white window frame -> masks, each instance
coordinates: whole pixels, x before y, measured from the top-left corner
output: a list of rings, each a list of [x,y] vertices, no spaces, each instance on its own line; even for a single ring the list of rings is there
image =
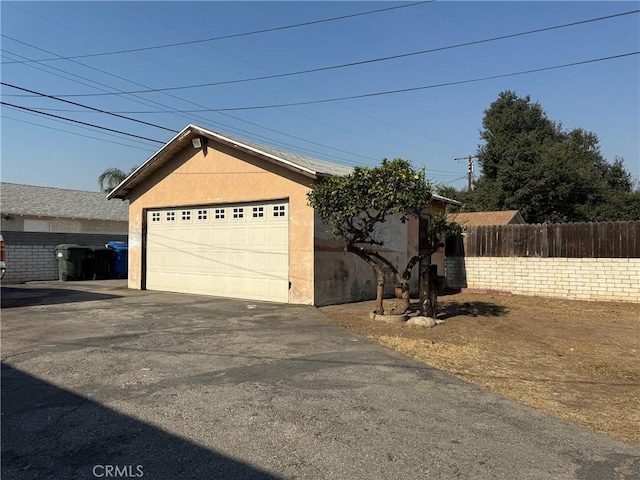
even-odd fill
[[[232,207],[231,210],[232,210],[232,214],[231,218],[235,221],[244,221],[245,219],[245,207]]]
[[[208,209],[196,209],[195,220],[198,222],[207,222],[209,218],[209,213],[210,213]]]
[[[272,218],[277,219],[286,219],[287,217],[287,205],[285,204],[274,204],[272,207]]]
[[[213,216],[213,220],[217,222],[222,222],[226,221],[226,208],[216,208],[212,211],[214,212]]]
[[[252,209],[252,214],[251,219],[255,221],[262,221],[266,220],[266,215],[265,206],[253,206]]]

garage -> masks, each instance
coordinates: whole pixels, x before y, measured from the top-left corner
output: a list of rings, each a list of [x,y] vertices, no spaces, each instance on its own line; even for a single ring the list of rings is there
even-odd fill
[[[352,173],[352,168],[290,152],[189,124],[141,165],[108,195],[108,199],[129,201],[128,287],[132,288],[298,304],[328,305],[375,297],[375,274],[366,262],[345,250],[344,243],[334,237],[309,204],[307,195],[316,183],[327,177]],[[399,264],[416,255],[419,238],[417,219],[402,223],[399,218],[388,222],[389,241],[384,248]],[[433,196],[432,213],[444,212],[446,198]],[[394,283],[389,281],[387,294],[393,294]]]
[[[256,202],[150,209],[146,213],[146,289],[281,302],[288,302],[289,280],[289,256],[288,201]]]

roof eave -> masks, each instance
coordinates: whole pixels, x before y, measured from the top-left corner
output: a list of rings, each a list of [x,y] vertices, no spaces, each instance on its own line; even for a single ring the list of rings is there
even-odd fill
[[[109,200],[116,198],[127,199],[130,192],[136,185],[135,180],[139,178],[143,173],[147,172],[151,173],[149,170],[176,147],[181,144],[185,137],[192,136],[202,136],[221,143],[235,149],[258,157],[296,172],[313,179],[315,179],[325,174],[317,172],[245,144],[208,130],[202,128],[192,124],[189,124],[149,158],[109,193],[106,198]]]
[[[270,154],[261,150],[225,136],[202,128],[191,124],[192,129],[203,135],[236,149],[258,156],[274,163],[282,165],[289,169],[315,179],[318,177],[319,172],[314,171],[277,156]]]
[[[439,201],[443,203],[446,203],[457,206],[462,206],[462,202],[452,199],[436,194],[432,194],[432,198]]]
[[[106,198],[110,200],[114,198],[127,199],[131,189],[126,188],[144,172],[154,165],[162,156],[170,151],[172,147],[179,143],[186,136],[190,133],[190,131],[194,126],[190,124],[179,132],[168,142],[164,145],[126,178],[108,194]]]

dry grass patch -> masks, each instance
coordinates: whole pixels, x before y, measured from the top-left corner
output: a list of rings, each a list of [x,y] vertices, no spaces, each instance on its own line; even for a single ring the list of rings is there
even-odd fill
[[[368,318],[375,302],[331,306],[320,308],[324,313],[344,327],[465,380],[530,406],[581,424],[640,446],[640,367],[638,362],[640,346],[640,304],[574,301],[523,296],[464,293],[440,297],[439,317],[445,322],[432,329],[385,323]]]

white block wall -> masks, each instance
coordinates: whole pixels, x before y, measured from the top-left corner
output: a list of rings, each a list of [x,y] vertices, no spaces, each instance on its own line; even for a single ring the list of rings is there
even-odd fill
[[[640,303],[640,258],[548,258],[526,257],[451,257],[446,259],[446,268],[447,286],[454,288],[462,288],[496,290],[525,295],[534,295],[570,299],[636,302]]]
[[[6,256],[7,270],[2,282],[6,284],[15,283],[23,283],[29,281],[54,280],[58,280],[58,267],[56,258],[50,246],[22,245],[10,245],[6,247]]]

